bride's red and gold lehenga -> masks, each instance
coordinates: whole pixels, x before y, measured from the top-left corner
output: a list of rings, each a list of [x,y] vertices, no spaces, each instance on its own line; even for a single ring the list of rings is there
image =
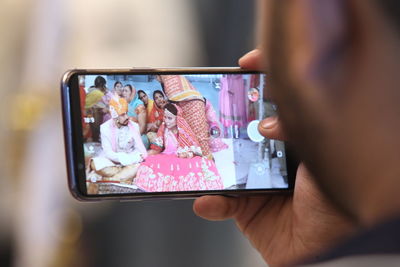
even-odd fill
[[[161,152],[160,154],[148,156],[139,168],[134,183],[141,189],[147,192],[189,191],[210,190],[219,190],[223,189],[223,182],[213,161],[202,156],[202,151],[195,135],[183,117],[181,109],[178,107],[178,113],[176,117],[177,123],[177,134],[167,128],[164,123],[161,125],[154,143],[151,144],[151,149]],[[193,157],[183,158],[177,156],[183,154],[192,156]]]

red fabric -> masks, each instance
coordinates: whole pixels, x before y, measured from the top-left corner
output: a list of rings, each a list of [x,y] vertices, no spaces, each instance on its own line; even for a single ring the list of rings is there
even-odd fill
[[[179,106],[175,105],[178,111],[176,118],[177,122],[178,132],[178,141],[179,145],[178,150],[180,149],[183,150],[188,149],[193,153],[201,156],[202,154],[198,140],[195,134],[182,115],[182,110]],[[165,122],[160,127],[157,133],[157,144],[151,144],[151,148],[158,151],[162,151],[164,148],[164,146]]]
[[[202,99],[201,95],[196,89],[187,79],[184,75],[161,75],[163,86],[164,92],[168,98],[173,101],[178,101],[178,102],[187,100],[192,99]]]
[[[86,112],[85,105],[86,101],[86,97],[85,86],[83,85],[79,85],[79,91],[80,103],[81,115],[82,131],[83,137],[86,139],[91,137],[92,136],[90,126],[89,124],[85,122]]]
[[[193,100],[191,101],[178,102],[183,111],[183,115],[188,124],[191,128],[195,134],[200,144],[201,149],[204,156],[210,156],[209,138],[210,140],[209,130],[209,126],[207,120],[205,102],[198,100]]]
[[[154,103],[152,108],[147,119],[147,122],[150,123],[155,123],[157,121],[163,121],[164,114],[164,110],[156,105],[156,103]]]

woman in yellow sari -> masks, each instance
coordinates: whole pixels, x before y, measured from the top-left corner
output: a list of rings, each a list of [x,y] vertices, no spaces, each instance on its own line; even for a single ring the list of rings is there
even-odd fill
[[[151,99],[149,99],[148,95],[143,90],[139,90],[137,91],[139,99],[143,102],[146,108],[147,114],[147,122],[150,115],[151,111],[152,110],[154,105],[154,101]]]
[[[85,102],[85,106],[86,116],[94,118],[94,122],[90,124],[92,135],[91,137],[93,142],[100,142],[100,125],[103,123],[104,115],[108,113],[107,105],[102,100],[107,91],[106,83],[106,79],[101,76],[97,76],[94,81],[94,86],[90,87],[86,95]]]

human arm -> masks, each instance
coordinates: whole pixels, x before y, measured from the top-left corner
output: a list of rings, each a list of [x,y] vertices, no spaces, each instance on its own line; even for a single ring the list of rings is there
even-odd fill
[[[155,108],[153,103],[153,107],[149,113],[148,111],[147,118],[147,132],[157,132],[158,128],[156,124],[156,113],[158,113]]]
[[[290,264],[315,257],[335,244],[354,230],[354,224],[346,217],[337,211],[316,186],[311,176],[302,163],[297,171],[296,182],[293,195],[271,195],[231,197],[215,196],[206,196],[198,198],[194,203],[193,209],[197,215],[209,220],[219,220],[234,219],[238,227],[260,253],[270,266],[280,266]],[[264,136],[273,139],[284,139],[278,118],[270,118],[261,122],[259,129]],[[259,67],[260,52],[256,51],[239,61],[242,67],[254,69]]]
[[[144,105],[139,105],[136,110],[137,110],[137,118],[139,126],[140,132],[141,135],[145,133],[146,133],[146,126],[147,128],[146,119],[147,119],[146,108],[145,109]]]
[[[154,122],[155,123],[147,123],[147,132],[155,132],[157,131],[159,126],[156,126],[158,125]]]
[[[353,226],[349,219],[338,212],[318,189],[305,166],[301,164],[298,169],[296,177],[296,183],[293,195],[271,195],[231,197],[215,196],[206,196],[198,198],[194,203],[194,212],[199,216],[209,220],[219,220],[234,219],[238,227],[260,253],[270,266],[282,266],[316,258],[321,253],[333,246],[353,230]],[[279,124],[275,121],[272,129],[261,132],[270,138],[279,138]]]

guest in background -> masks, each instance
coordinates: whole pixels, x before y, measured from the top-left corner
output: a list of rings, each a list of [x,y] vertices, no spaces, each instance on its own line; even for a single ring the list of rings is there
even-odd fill
[[[107,93],[103,96],[102,100],[106,105],[107,111],[108,112],[105,112],[103,119],[103,122],[105,122],[110,119],[111,119],[111,116],[109,110],[109,103],[112,98],[117,97],[121,97],[122,95],[122,83],[118,81],[114,83],[114,87],[112,91],[107,90]]]
[[[149,146],[149,143],[148,138],[146,134],[146,119],[147,115],[146,113],[146,109],[143,102],[140,100],[135,87],[129,84],[126,84],[123,88],[122,92],[123,98],[125,98],[128,103],[128,110],[127,114],[131,120],[138,123],[143,142],[144,143],[146,148],[150,147]]]
[[[137,95],[138,93],[139,98],[144,104],[146,108],[147,112],[147,121],[148,119],[149,113],[150,113],[153,107],[154,102],[151,98],[150,100],[148,96],[143,90],[138,90]]]
[[[118,96],[121,97],[122,97],[122,92],[123,86],[121,82],[120,81],[116,81],[114,84],[114,86],[113,93]]]
[[[90,116],[94,118],[94,122],[90,124],[91,131],[92,135],[92,142],[100,142],[100,126],[104,121],[104,115],[108,113],[107,104],[103,101],[103,97],[107,94],[108,91],[106,85],[106,79],[101,76],[97,76],[94,81],[94,85],[90,87],[86,96],[85,105],[86,112],[86,116]]]
[[[147,129],[148,131],[157,132],[158,129],[163,121],[164,112],[164,108],[167,103],[167,100],[161,90],[157,90],[153,92],[154,105],[148,117],[148,124]]]
[[[159,128],[163,121],[164,115],[164,108],[165,106],[168,102],[161,90],[157,90],[153,92],[153,94],[154,104],[152,109],[149,114],[147,120],[147,131],[148,131],[147,135],[150,143],[154,142],[154,141],[157,136],[157,132]]]

